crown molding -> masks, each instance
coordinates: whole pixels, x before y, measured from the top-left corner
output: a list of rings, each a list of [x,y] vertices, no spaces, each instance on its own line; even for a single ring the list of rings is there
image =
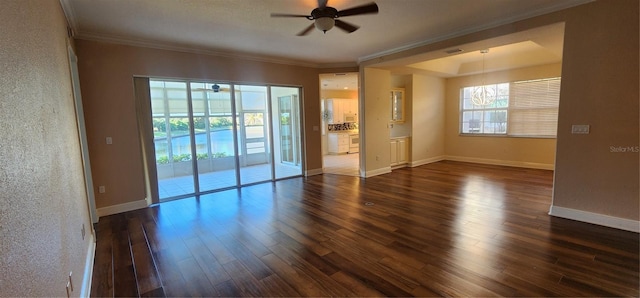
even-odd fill
[[[256,55],[252,54],[227,51],[222,51],[203,48],[185,46],[140,39],[132,39],[115,36],[103,35],[92,33],[79,32],[74,38],[76,39],[101,42],[131,46],[148,48],[197,54],[239,59],[261,62],[278,64],[314,68],[323,68],[324,64],[320,64],[311,62]]]
[[[343,62],[341,63],[326,63],[320,64],[319,63],[318,68],[323,69],[331,69],[348,68],[352,68],[360,66],[355,62]]]
[[[574,0],[566,2],[558,1],[555,5],[531,11],[504,19],[498,20],[484,25],[472,27],[418,42],[375,53],[358,58],[357,65],[376,59],[382,59],[386,56],[399,53],[439,42],[463,36],[470,34],[520,21],[558,11],[585,4],[596,1],[597,0]]]
[[[73,32],[77,32],[77,23],[74,10],[73,10],[72,6],[69,1],[70,0],[59,0],[62,9],[64,14],[67,21],[68,26],[70,27]]]
[[[253,61],[287,65],[298,66],[313,68],[319,68],[320,64],[308,62],[286,59],[249,54],[227,51],[222,51],[203,48],[185,46],[140,39],[130,39],[122,37],[83,33],[78,33],[76,39],[95,41],[132,46],[164,50],[190,53],[195,54],[207,55],[248,60]]]
[[[131,39],[120,37],[95,34],[78,33],[73,37],[76,39],[101,42],[139,47],[181,52],[196,54],[207,55],[248,60],[259,62],[305,67],[321,69],[340,68],[350,68],[360,66],[357,62],[320,63],[263,56],[254,54],[229,51],[222,51],[203,48],[183,46],[153,41],[138,39]]]

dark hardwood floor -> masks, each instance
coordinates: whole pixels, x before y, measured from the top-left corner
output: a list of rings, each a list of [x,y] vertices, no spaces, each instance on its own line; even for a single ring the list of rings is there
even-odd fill
[[[154,207],[101,218],[97,226],[97,244],[91,296],[639,296],[639,234],[548,216],[552,186],[552,172],[548,171],[448,162],[440,162],[419,167],[399,169],[390,174],[364,179],[349,176],[325,175],[292,179],[160,204]]]

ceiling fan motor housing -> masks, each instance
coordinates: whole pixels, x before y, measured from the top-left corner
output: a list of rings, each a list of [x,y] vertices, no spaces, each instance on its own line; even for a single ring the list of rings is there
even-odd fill
[[[312,10],[311,15],[311,16],[306,17],[310,20],[313,20],[321,18],[330,18],[334,19],[338,17],[338,12],[336,8],[330,7],[326,6],[328,7],[320,8],[316,8]]]
[[[317,29],[324,32],[324,33],[334,27],[335,23],[335,18],[339,16],[337,16],[338,11],[332,7],[326,7],[322,8],[317,8],[312,11],[311,16],[307,17],[311,20],[314,20],[314,24]]]

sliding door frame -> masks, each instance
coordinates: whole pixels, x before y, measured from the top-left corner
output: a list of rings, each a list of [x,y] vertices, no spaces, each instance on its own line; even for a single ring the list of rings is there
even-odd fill
[[[305,173],[305,150],[299,150],[300,168],[300,174],[281,178],[276,178],[274,127],[271,123],[271,118],[277,116],[273,114],[272,99],[272,87],[280,87],[297,89],[297,95],[291,97],[296,99],[297,111],[299,122],[298,132],[299,148],[304,148],[306,139],[304,133],[304,115],[303,88],[299,86],[248,83],[238,82],[218,81],[203,79],[191,79],[141,76],[133,78],[136,95],[136,107],[138,115],[138,124],[140,139],[142,145],[145,182],[147,197],[151,204],[160,203],[156,158],[152,124],[153,115],[151,107],[151,99],[149,82],[152,80],[182,82],[186,83],[187,87],[188,117],[189,121],[190,145],[194,187],[194,193],[161,199],[163,202],[178,199],[202,195],[231,189],[235,189],[245,186],[270,182],[297,177],[303,177]],[[232,121],[232,130],[236,184],[232,186],[205,191],[201,191],[199,177],[195,131],[191,86],[193,82],[202,83],[211,83],[228,84],[230,88],[230,93]],[[268,143],[270,164],[270,179],[262,181],[243,184],[241,180],[239,137],[238,133],[239,121],[243,121],[236,105],[237,101],[235,86],[244,85],[265,87],[267,91],[266,96],[265,111],[268,115],[268,119],[264,120],[264,125],[268,125],[266,130]]]

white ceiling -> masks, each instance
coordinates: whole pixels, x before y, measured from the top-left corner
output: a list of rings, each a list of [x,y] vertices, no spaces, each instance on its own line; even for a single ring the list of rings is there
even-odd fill
[[[295,35],[311,23],[304,18],[270,18],[271,13],[309,14],[317,5],[317,0],[75,0],[60,0],[73,28],[77,38],[107,41],[172,49],[249,56],[255,58],[322,67],[354,65],[361,61],[401,49],[417,46],[581,4],[592,0],[375,0],[379,7],[379,14],[343,17],[342,20],[362,27],[350,35],[335,27],[325,34],[315,29],[309,35],[301,37]],[[368,3],[372,0],[329,0],[328,5],[340,10]]]
[[[379,8],[379,14],[344,17],[343,20],[361,27],[350,35],[335,27],[325,34],[315,29],[307,36],[295,36],[312,22],[304,18],[271,18],[270,13],[308,14],[318,5],[316,0],[60,0],[77,38],[187,51],[238,56],[269,61],[319,67],[356,66],[359,62],[394,52],[473,32],[592,1],[588,0],[375,0]],[[432,52],[377,64],[397,75],[419,73],[446,78],[483,72],[481,49],[490,49],[485,56],[484,71],[493,71],[561,62],[564,24],[557,24],[456,47],[448,50],[460,49],[457,53]],[[344,75],[325,74],[320,77],[320,88],[326,90],[358,89],[358,73],[348,73]],[[328,5],[340,10],[369,3],[372,0],[329,0]]]

